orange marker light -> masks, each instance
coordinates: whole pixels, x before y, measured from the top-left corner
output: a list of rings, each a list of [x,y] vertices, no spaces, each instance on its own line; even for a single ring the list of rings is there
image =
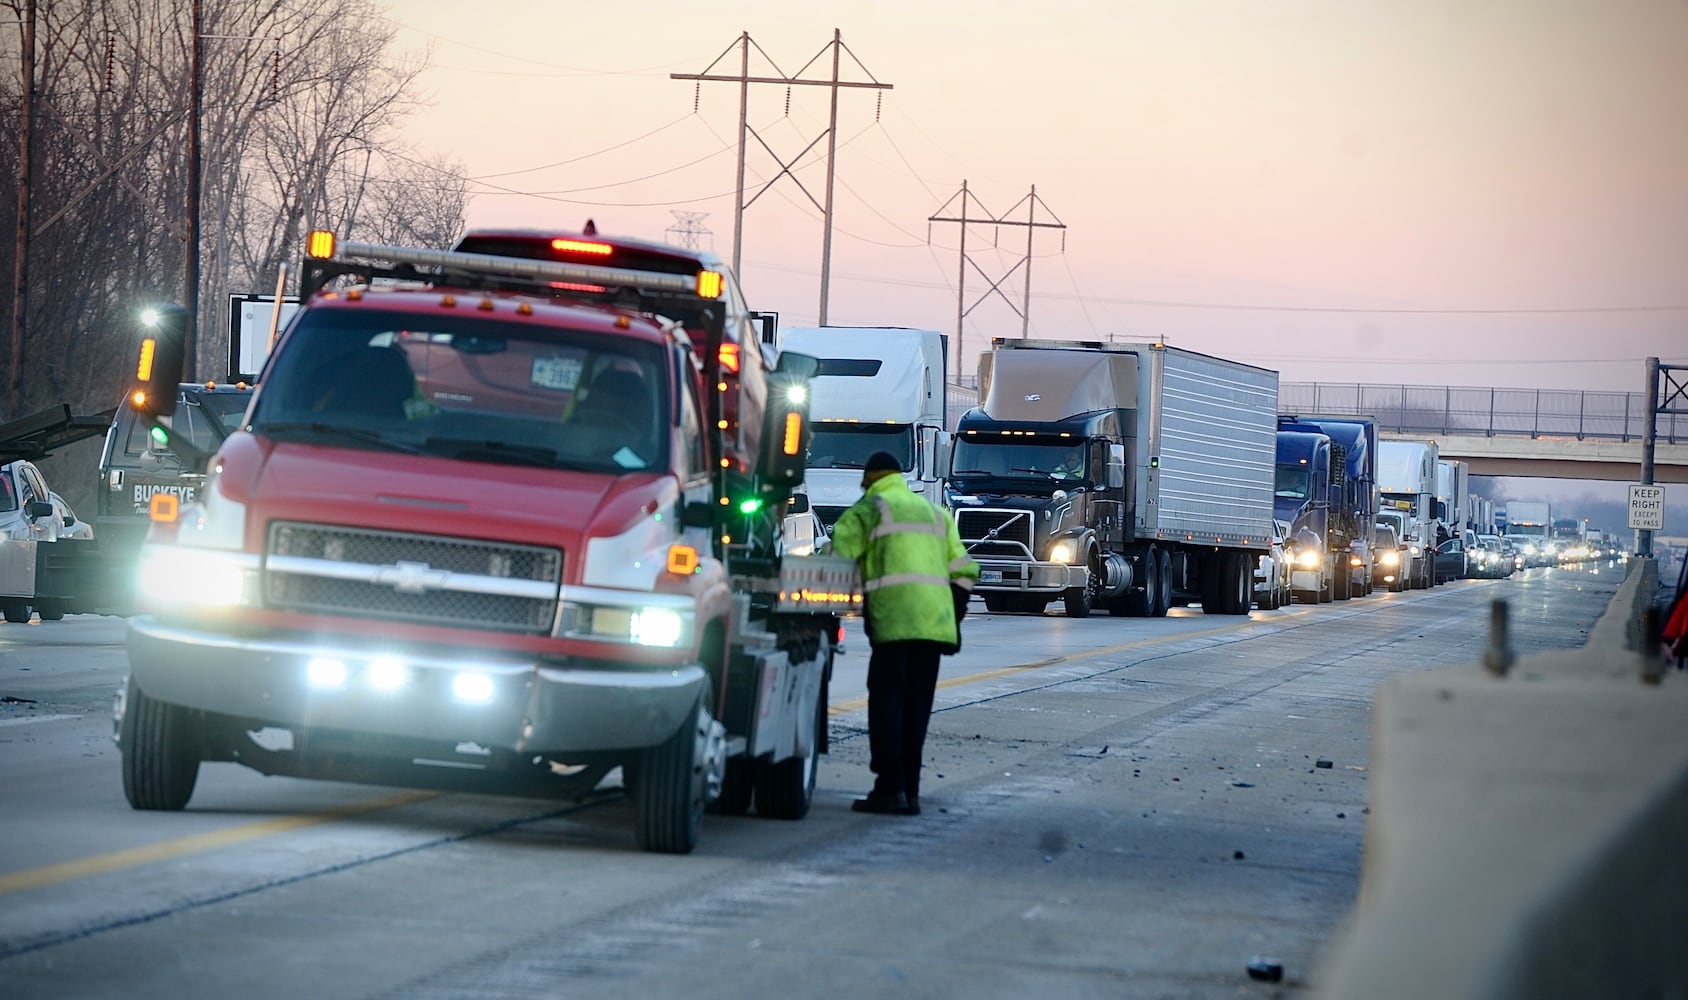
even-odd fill
[[[782,449],[784,455],[793,456],[798,454],[801,437],[802,423],[802,414],[795,412],[791,412],[786,415]]]
[[[151,381],[156,349],[156,339],[149,337],[142,340],[136,376],[138,381]]]
[[[740,373],[740,345],[724,341],[720,346],[718,352],[718,361],[723,368],[735,374]]]
[[[139,408],[143,407],[147,400],[146,392],[137,390],[131,395],[131,402],[134,407]]]
[[[336,249],[336,237],[332,231],[322,230],[311,230],[307,237],[307,256],[318,259],[327,259],[333,257]]]
[[[153,522],[172,523],[178,519],[180,499],[174,494],[166,493],[155,493],[149,501],[149,517]]]
[[[598,256],[609,256],[613,251],[613,247],[608,244],[579,240],[558,238],[551,241],[551,246],[554,251],[587,254]]]
[[[687,545],[674,545],[669,548],[667,555],[667,571],[675,574],[688,575],[694,573],[698,567],[698,554],[695,548]]]
[[[699,272],[697,280],[697,293],[701,298],[714,299],[721,297],[724,283],[724,278],[720,272],[706,270]]]

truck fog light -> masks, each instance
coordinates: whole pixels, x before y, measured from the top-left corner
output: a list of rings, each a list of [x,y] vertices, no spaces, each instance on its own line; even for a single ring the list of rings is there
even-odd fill
[[[486,704],[492,700],[494,693],[494,684],[492,678],[483,674],[465,672],[455,675],[452,686],[453,695],[459,700],[471,704]]]
[[[307,680],[312,688],[327,689],[341,688],[345,683],[348,673],[347,665],[341,660],[329,657],[313,657],[306,665]]]
[[[380,657],[370,662],[367,674],[368,681],[371,687],[380,691],[393,691],[403,687],[409,681],[409,669],[404,662],[394,657]]]

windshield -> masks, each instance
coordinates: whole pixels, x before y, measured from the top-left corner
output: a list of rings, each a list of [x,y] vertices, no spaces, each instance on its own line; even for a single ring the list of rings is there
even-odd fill
[[[813,427],[807,462],[809,468],[861,469],[875,452],[884,451],[896,457],[900,469],[906,472],[914,468],[914,433],[911,425],[816,422]]]
[[[272,436],[374,450],[390,450],[498,463],[615,472],[667,467],[667,394],[660,346],[633,339],[462,316],[447,316],[319,309],[302,313],[268,376],[252,420],[254,430]]]
[[[251,399],[251,392],[201,392],[181,392],[176,413],[168,417],[161,417],[157,420],[196,450],[209,453],[215,451],[226,436],[237,426]],[[179,464],[177,458],[165,445],[155,442],[150,435],[150,428],[145,420],[135,418],[130,423],[124,451],[130,456],[138,456],[150,452],[153,457],[169,464]]]
[[[0,467],[0,512],[10,512],[18,509],[19,501],[12,480],[12,472],[10,468]]]
[[[1276,467],[1275,497],[1279,498],[1305,500],[1309,497],[1310,476],[1307,468],[1297,465],[1281,465]]]
[[[1021,439],[1012,443],[977,441],[967,438],[956,441],[951,474],[957,477],[976,476],[991,476],[1011,478],[1044,478],[1058,480],[1085,480],[1085,443],[1068,439]]]

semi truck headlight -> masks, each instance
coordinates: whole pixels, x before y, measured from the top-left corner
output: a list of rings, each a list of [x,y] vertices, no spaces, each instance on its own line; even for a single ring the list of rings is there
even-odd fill
[[[1409,554],[1413,557],[1418,557],[1421,553],[1421,549],[1417,544],[1409,546]]]
[[[1319,567],[1320,563],[1320,554],[1314,550],[1308,549],[1298,553],[1295,558],[1295,564],[1299,567],[1305,569],[1314,569]]]
[[[1072,564],[1075,549],[1070,541],[1058,541],[1051,547],[1049,557],[1051,562],[1063,564]]]

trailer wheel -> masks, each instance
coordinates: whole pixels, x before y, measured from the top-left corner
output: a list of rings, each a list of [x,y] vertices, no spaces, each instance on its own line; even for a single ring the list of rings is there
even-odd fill
[[[758,761],[756,768],[755,795],[757,814],[764,817],[792,820],[802,819],[809,811],[815,787],[821,738],[827,724],[827,705],[824,697],[818,698],[812,726],[806,733],[800,722],[798,736],[798,752],[792,757],[777,763],[765,760]]]
[[[21,623],[28,623],[30,619],[30,610],[26,601],[8,601],[0,604],[0,615],[6,622]]]
[[[123,785],[126,798],[133,809],[151,811],[179,811],[185,808],[193,793],[203,752],[203,741],[199,713],[151,698],[143,693],[131,677],[125,691],[119,736]]]
[[[699,842],[707,797],[706,784],[708,760],[711,753],[724,753],[724,735],[716,732],[717,724],[700,699],[687,720],[666,741],[642,752],[634,788],[637,842],[642,850],[655,853],[690,854]]]
[[[62,603],[58,601],[47,601],[36,605],[36,611],[43,621],[59,621],[65,617],[66,611]]]
[[[1346,601],[1352,596],[1351,587],[1351,574],[1346,558],[1338,557],[1335,562],[1334,579],[1332,585],[1332,598],[1336,601]]]
[[[1087,561],[1087,580],[1082,586],[1069,588],[1063,593],[1064,610],[1067,616],[1073,618],[1085,618],[1089,617],[1095,605],[1100,585],[1101,568],[1093,553]]]

